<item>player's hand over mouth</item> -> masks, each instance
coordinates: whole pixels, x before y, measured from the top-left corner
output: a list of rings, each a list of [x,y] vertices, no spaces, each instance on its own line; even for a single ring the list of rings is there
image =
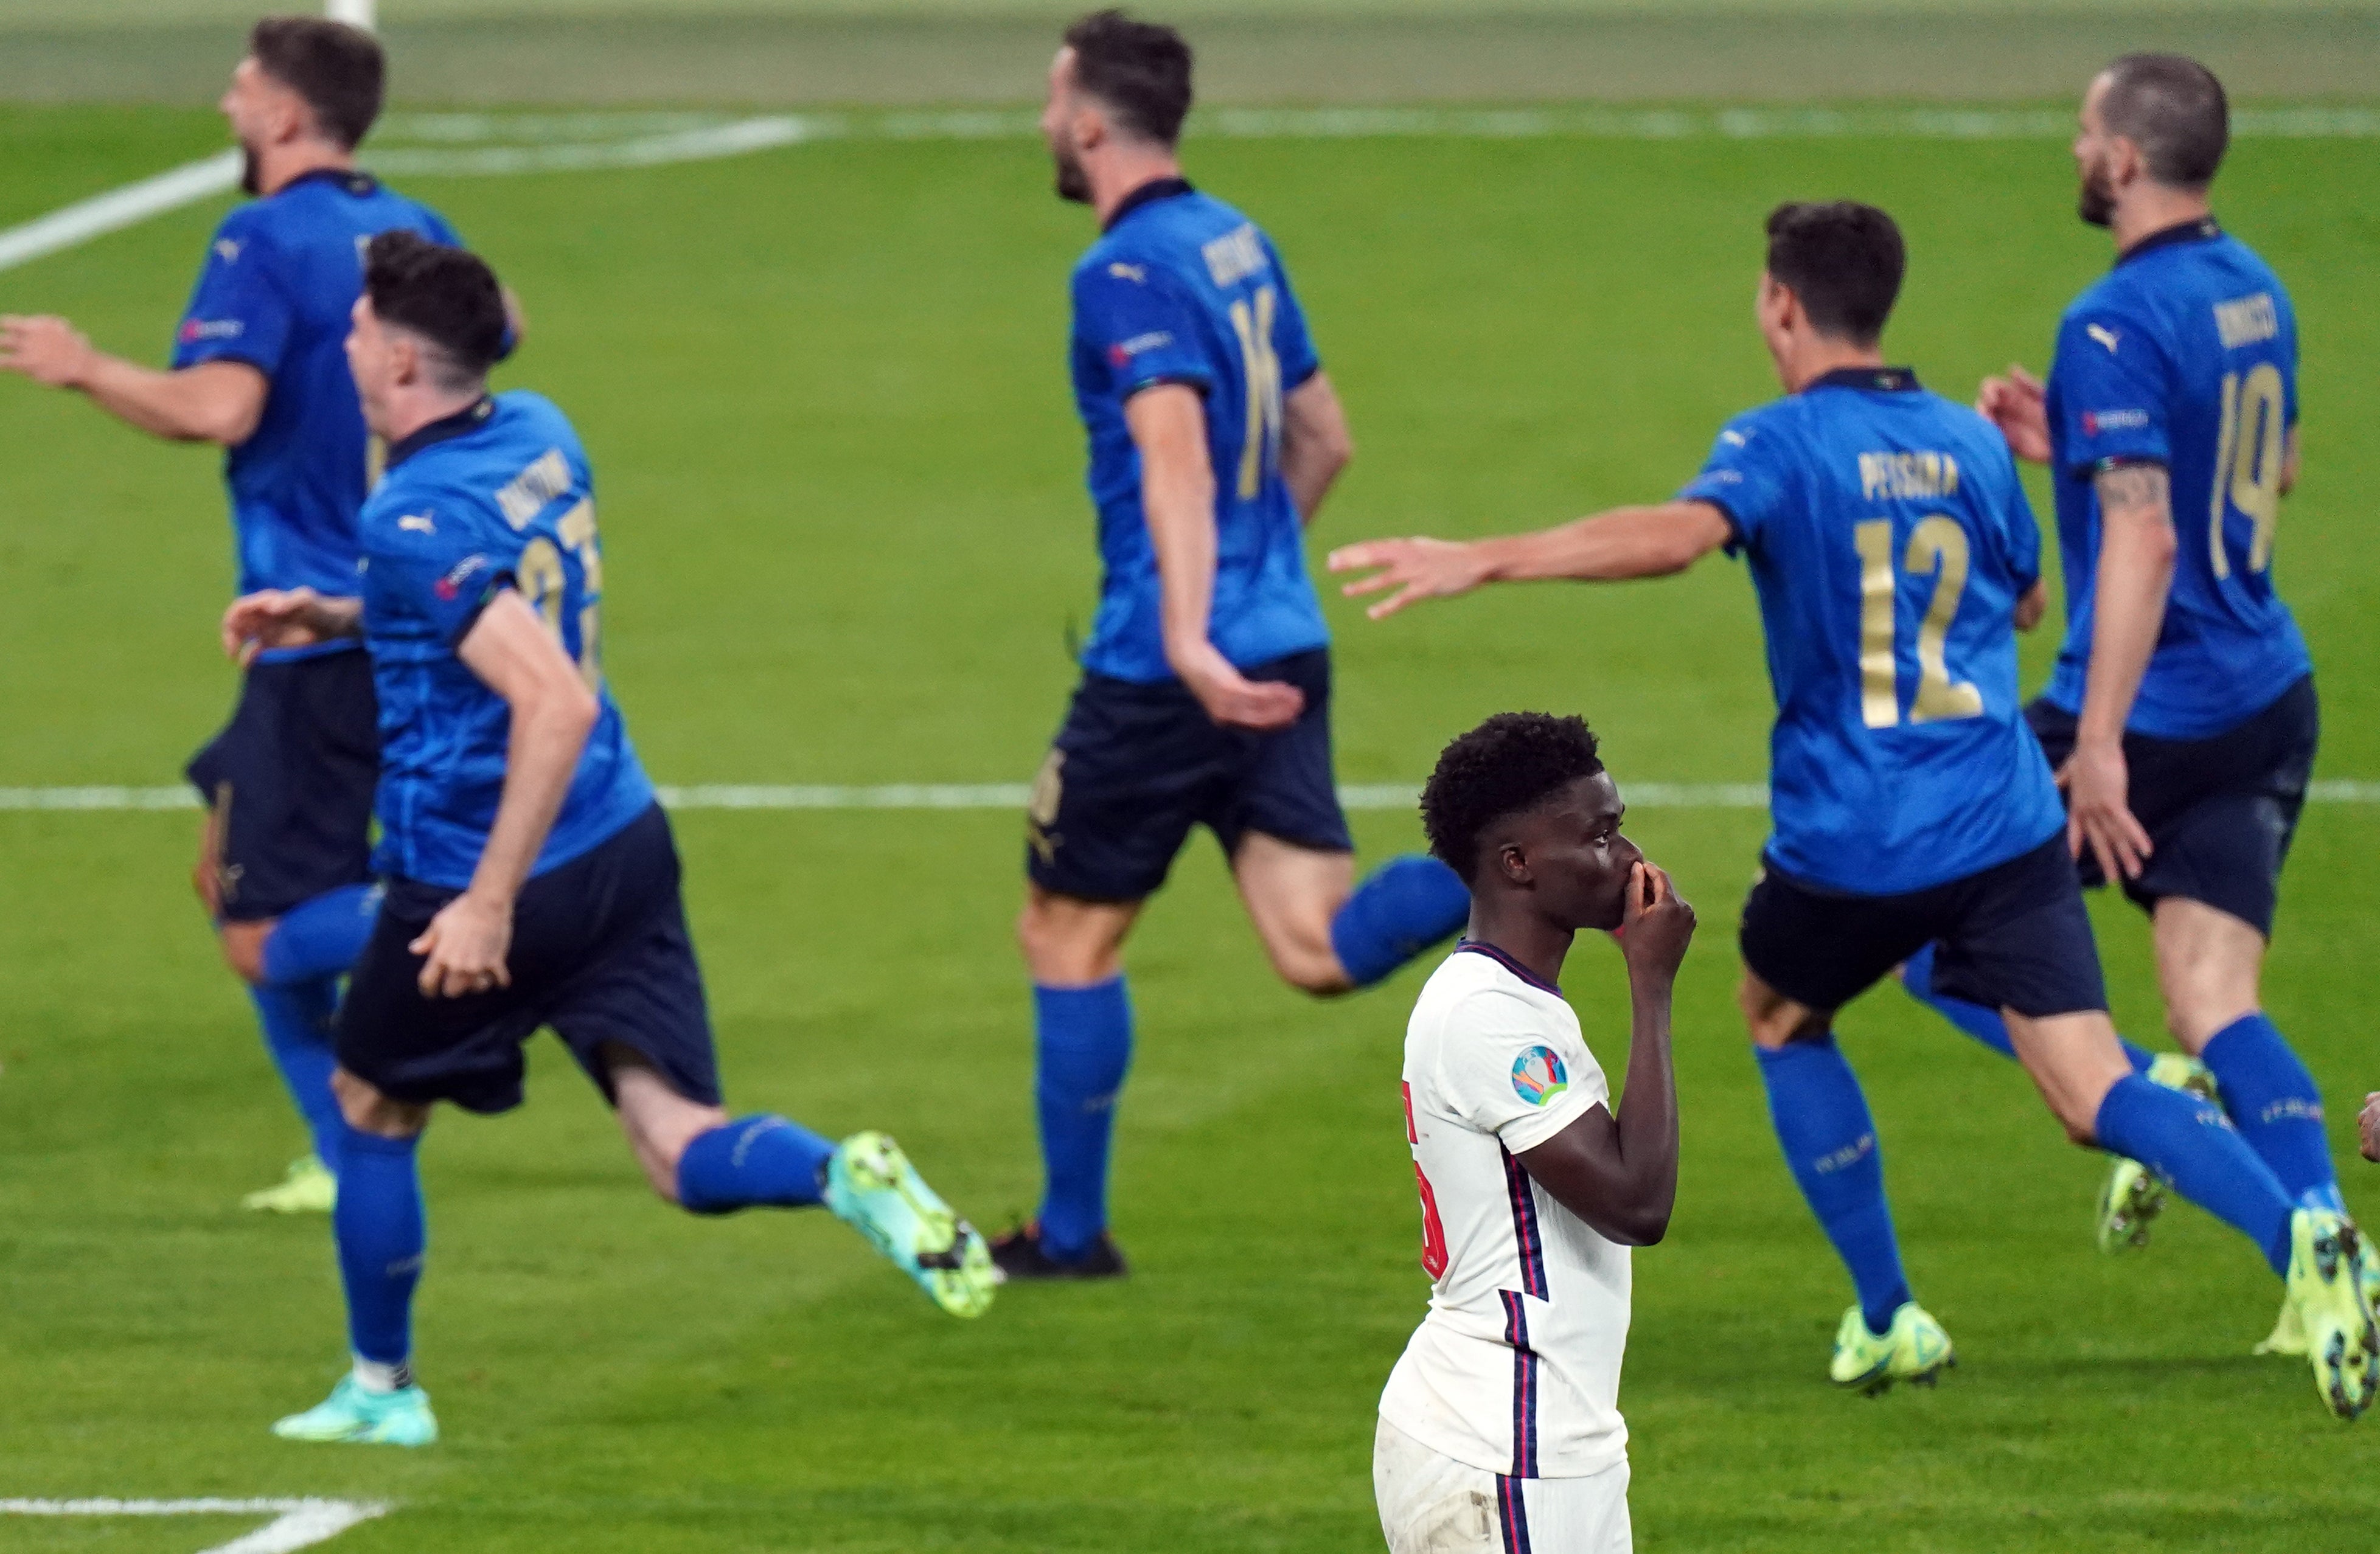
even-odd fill
[[[426,997],[461,997],[511,985],[506,960],[513,929],[511,904],[497,902],[468,890],[440,909],[423,933],[407,946],[412,953],[427,957],[417,980]]]
[[[1644,975],[1666,983],[1674,979],[1698,922],[1694,909],[1677,891],[1664,869],[1642,860],[1632,868],[1620,940],[1632,976]]]
[[[1488,565],[1474,545],[1423,537],[1358,542],[1336,549],[1327,560],[1332,573],[1380,568],[1376,574],[1342,585],[1342,596],[1353,598],[1396,588],[1399,591],[1367,608],[1366,614],[1377,621],[1427,599],[1462,595],[1488,580]]]
[[[2042,382],[2021,366],[2011,364],[2007,375],[1985,378],[1979,388],[1975,409],[2000,429],[2012,452],[2021,459],[2046,464],[2051,456],[2051,443],[2046,406],[2046,389]]]

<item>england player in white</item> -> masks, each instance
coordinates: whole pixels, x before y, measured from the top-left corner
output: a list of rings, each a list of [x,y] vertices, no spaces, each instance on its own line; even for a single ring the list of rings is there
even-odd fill
[[[1447,747],[1424,793],[1421,810],[1433,852],[1465,880],[1474,898],[1468,935],[1426,985],[1408,1026],[1403,1070],[1405,1112],[1424,1216],[1424,1266],[1435,1280],[1428,1312],[1391,1375],[1381,1402],[1374,1465],[1376,1494],[1390,1554],[1621,1554],[1631,1548],[1625,1428],[1616,1400],[1630,1317],[1631,1246],[1654,1244],[1665,1234],[1675,1196],[1679,1134],[1670,1033],[1672,983],[1695,926],[1693,910],[1620,831],[1623,806],[1580,718],[1500,713]],[[1557,980],[1579,929],[1620,930],[1633,1005],[1627,1087],[1615,1116],[1606,1079]]]

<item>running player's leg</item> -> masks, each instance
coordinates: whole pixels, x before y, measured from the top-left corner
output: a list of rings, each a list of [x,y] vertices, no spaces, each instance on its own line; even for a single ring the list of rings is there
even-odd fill
[[[1937,946],[1929,944],[1907,961],[1900,970],[1900,982],[1910,996],[1931,1008],[1963,1033],[2004,1057],[2013,1060],[2016,1055],[2004,1021],[1997,1009],[1946,994],[1935,986],[1935,963]],[[2147,1074],[2156,1062],[2158,1055],[2119,1038],[2126,1057],[2135,1072]]]
[[[377,901],[368,881],[370,810],[377,769],[375,711],[366,655],[355,652],[250,668],[233,722],[191,762],[190,776],[209,803],[196,879],[228,965],[248,985],[271,1056],[308,1125],[315,1148],[282,1185],[249,1196],[249,1207],[287,1210],[329,1208],[340,1123],[330,1088],[330,1032],[339,982],[370,933]]]
[[[1924,940],[1928,904],[1909,897],[1863,898],[1824,895],[1770,868],[1755,885],[1744,909],[1741,939],[1745,968],[1739,997],[1781,1149],[1795,1182],[1852,1277],[1858,1301],[1840,1324],[1831,1374],[1838,1385],[1877,1390],[1898,1378],[1925,1380],[1953,1361],[1948,1339],[1912,1297],[1887,1197],[1876,1130],[1856,1074],[1834,1038],[1834,1011],[1883,976]]]
[[[1318,649],[1250,670],[1250,678],[1297,685],[1305,703],[1297,722],[1275,733],[1234,735],[1239,751],[1231,777],[1204,815],[1230,857],[1239,892],[1276,972],[1290,985],[1324,997],[1371,985],[1462,929],[1471,910],[1469,894],[1452,870],[1434,857],[1408,854],[1390,858],[1355,883],[1352,843],[1336,789],[1330,734],[1330,672],[1328,651]]]

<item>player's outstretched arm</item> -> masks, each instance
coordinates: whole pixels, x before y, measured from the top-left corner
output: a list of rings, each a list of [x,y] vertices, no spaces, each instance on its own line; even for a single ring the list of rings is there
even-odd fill
[[[1208,637],[1218,552],[1215,511],[1216,482],[1207,443],[1204,404],[1196,391],[1182,383],[1161,382],[1136,393],[1125,402],[1125,420],[1141,457],[1143,506],[1160,574],[1163,643],[1168,663],[1217,723],[1262,730],[1287,726],[1303,711],[1303,694],[1286,684],[1248,681]]]
[[[1318,370],[1284,397],[1280,468],[1303,524],[1312,525],[1327,494],[1352,458],[1353,446],[1343,408],[1325,372]]]
[[[2058,777],[2068,793],[2070,845],[2078,856],[2087,844],[2109,880],[2138,877],[2152,849],[2151,839],[2129,808],[2127,767],[2121,736],[2161,630],[2174,569],[2178,543],[2170,512],[2168,473],[2163,466],[2135,463],[2104,468],[2095,478],[2103,525],[2095,590],[2092,652],[2073,751]]]
[[[507,702],[511,716],[505,772],[496,815],[468,889],[438,912],[410,950],[427,958],[418,978],[425,996],[461,996],[509,984],[508,955],[514,904],[569,791],[584,745],[600,714],[599,703],[571,660],[516,590],[498,591],[460,642],[459,656],[471,671]]]
[[[1627,1245],[1654,1245],[1665,1235],[1676,1200],[1679,1130],[1671,1038],[1671,1008],[1674,979],[1695,927],[1694,914],[1660,868],[1640,862],[1632,875],[1621,939],[1630,976],[1633,1018],[1627,1083],[1616,1115],[1598,1104],[1552,1139],[1516,1157],[1536,1182],[1607,1239]]]
[[[1689,500],[1619,508],[1532,533],[1458,542],[1419,537],[1361,542],[1339,548],[1328,559],[1332,573],[1378,570],[1342,587],[1347,598],[1397,589],[1367,609],[1368,617],[1378,620],[1427,599],[1457,596],[1488,582],[1557,579],[1611,581],[1670,576],[1726,543],[1733,530],[1726,515],[1711,503]]]
[[[159,371],[98,351],[81,333],[62,317],[0,315],[0,370],[14,371],[43,383],[81,392],[120,420],[164,438],[235,446],[252,436],[262,412],[269,386],[262,372],[245,362],[217,359],[177,370]]]

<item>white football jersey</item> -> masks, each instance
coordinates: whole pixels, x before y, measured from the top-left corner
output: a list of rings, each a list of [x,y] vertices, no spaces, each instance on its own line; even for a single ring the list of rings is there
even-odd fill
[[[1465,942],[1429,977],[1409,1022],[1402,1072],[1408,1132],[1424,1215],[1424,1267],[1434,1279],[1428,1311],[1394,1369],[1380,1402],[1381,1416],[1414,1439],[1460,1462],[1513,1478],[1586,1476],[1625,1460],[1626,1432],[1616,1401],[1631,1309],[1630,1250],[1604,1238],[1538,1187],[1514,1157],[1548,1140],[1609,1095],[1607,1080],[1560,992],[1489,946]]]

